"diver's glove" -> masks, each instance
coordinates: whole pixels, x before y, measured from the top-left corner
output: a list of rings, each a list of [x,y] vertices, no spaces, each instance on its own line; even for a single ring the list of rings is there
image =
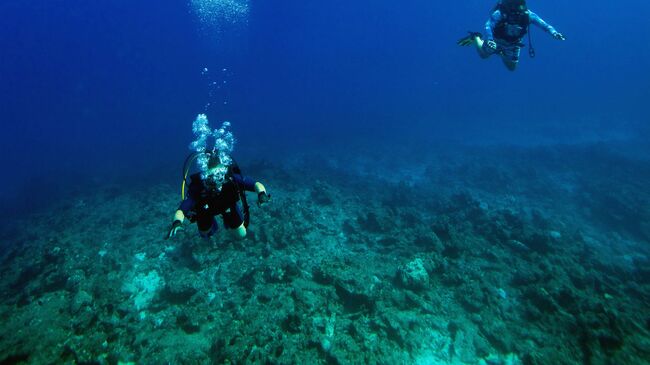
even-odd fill
[[[182,223],[180,220],[174,220],[170,229],[167,236],[167,239],[173,238],[179,231],[184,230]]]
[[[491,39],[487,41],[486,44],[489,49],[494,52],[495,51],[497,50],[497,43],[493,40]]]
[[[563,34],[559,32],[556,32],[551,35],[555,38],[555,39],[563,41],[566,40],[566,39]]]
[[[257,203],[260,207],[265,204],[269,202],[271,198],[271,195],[266,193],[266,191],[263,191],[258,193],[258,199]]]

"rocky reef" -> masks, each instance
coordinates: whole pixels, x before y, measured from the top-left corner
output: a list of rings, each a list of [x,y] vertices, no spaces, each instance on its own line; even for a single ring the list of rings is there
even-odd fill
[[[87,364],[483,364],[647,364],[650,356],[650,162],[623,156],[602,146],[534,148],[472,147],[386,154],[370,151],[338,157],[305,154],[283,162],[239,161],[245,173],[264,182],[274,197],[270,205],[252,208],[251,233],[244,241],[233,241],[222,231],[212,240],[201,239],[191,225],[174,240],[163,239],[177,204],[176,186],[100,186],[64,200],[49,210],[12,221],[1,229],[0,284],[0,364],[82,363]]]

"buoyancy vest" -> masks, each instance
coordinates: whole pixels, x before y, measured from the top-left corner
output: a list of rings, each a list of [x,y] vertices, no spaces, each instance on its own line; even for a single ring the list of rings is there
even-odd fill
[[[495,38],[504,40],[510,43],[517,43],[521,42],[522,38],[527,34],[530,23],[530,16],[528,11],[518,11],[514,12],[501,6],[497,6],[495,9],[500,11],[502,18],[495,26],[493,33]]]

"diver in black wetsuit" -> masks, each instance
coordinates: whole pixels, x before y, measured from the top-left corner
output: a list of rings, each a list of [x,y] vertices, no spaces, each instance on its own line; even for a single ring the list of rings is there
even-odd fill
[[[183,222],[186,217],[192,222],[196,222],[200,235],[205,238],[211,237],[218,229],[218,224],[215,217],[221,215],[225,227],[231,230],[236,238],[242,238],[246,236],[249,219],[249,212],[245,191],[257,192],[259,206],[269,201],[270,196],[262,184],[242,175],[238,166],[234,163],[227,167],[228,171],[220,182],[212,174],[203,178],[201,173],[197,173],[190,176],[190,182],[188,190],[188,195],[181,203],[175,214],[173,222],[168,234],[168,238],[174,237],[179,230],[183,229]],[[209,168],[213,169],[221,165],[218,154],[214,153],[210,158]],[[240,209],[240,201],[244,207]]]
[[[217,231],[218,227],[216,216],[221,215],[225,227],[234,233],[234,237],[242,239],[246,236],[249,219],[249,208],[246,196],[247,191],[256,192],[259,206],[271,200],[263,184],[242,175],[241,171],[230,155],[234,145],[234,136],[227,130],[231,123],[224,122],[221,128],[214,130],[210,129],[206,114],[199,114],[193,124],[193,129],[196,139],[190,146],[195,151],[186,160],[183,172],[181,202],[166,238],[172,238],[182,229],[185,218],[197,223],[198,229],[202,237],[209,238]],[[185,188],[190,168],[195,161],[202,172],[191,175],[187,197]],[[208,148],[208,140],[214,138],[214,147]]]

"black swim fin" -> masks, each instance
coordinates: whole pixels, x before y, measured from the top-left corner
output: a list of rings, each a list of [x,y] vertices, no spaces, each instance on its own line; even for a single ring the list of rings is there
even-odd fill
[[[482,37],[481,33],[475,32],[468,32],[469,34],[465,37],[464,37],[457,41],[457,44],[461,46],[468,46],[474,43],[475,42],[475,38],[480,38]]]

